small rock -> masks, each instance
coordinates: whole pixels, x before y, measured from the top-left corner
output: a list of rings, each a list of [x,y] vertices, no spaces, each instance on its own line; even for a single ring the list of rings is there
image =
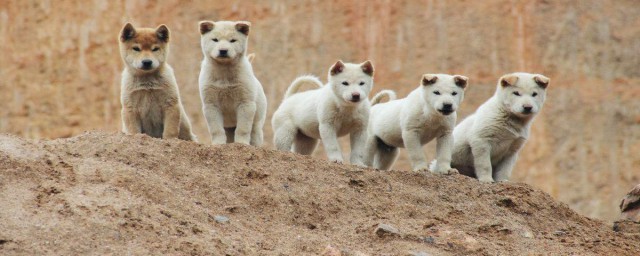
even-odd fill
[[[343,255],[340,249],[337,248],[332,246],[330,243],[324,250],[321,254],[323,256],[341,256]]]
[[[566,235],[566,232],[562,230],[558,230],[554,232],[554,235],[558,236],[562,236]]]
[[[525,230],[521,235],[523,236],[521,237],[528,238],[534,238],[534,237],[533,233],[527,230]]]
[[[393,237],[400,236],[400,234],[399,230],[392,226],[387,224],[379,223],[381,224],[378,224],[374,232],[378,237]]]
[[[229,218],[225,216],[220,215],[216,215],[214,218],[215,221],[219,223],[225,223],[229,221]]]

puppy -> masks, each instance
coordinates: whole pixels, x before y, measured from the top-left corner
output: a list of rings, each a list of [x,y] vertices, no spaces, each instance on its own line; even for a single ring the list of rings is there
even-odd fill
[[[406,98],[376,105],[372,107],[368,128],[369,132],[366,147],[366,157],[365,162],[370,166],[387,171],[396,160],[398,153],[398,148],[407,148],[414,171],[428,170],[428,164],[425,158],[422,146],[437,137],[437,158],[439,162],[431,171],[440,174],[447,174],[457,172],[450,167],[451,152],[453,141],[452,133],[456,120],[456,111],[464,96],[464,91],[467,86],[468,78],[460,75],[426,74],[422,77],[421,83],[418,88],[412,91]]]
[[[192,134],[190,122],[183,107],[175,77],[172,69],[166,62],[169,51],[169,43],[170,35],[169,30],[165,25],[161,25],[155,29],[149,28],[135,28],[128,22],[121,31],[119,41],[120,54],[125,65],[122,75],[121,90],[122,117],[123,131],[127,134],[143,133],[156,138],[178,138],[184,140],[196,141],[196,137]]]
[[[234,142],[259,146],[263,144],[263,128],[266,116],[267,102],[263,87],[254,75],[250,59],[245,55],[251,23],[243,21],[236,22],[228,21],[211,22],[202,20],[199,24],[201,36],[201,46],[204,57],[201,66],[199,85],[204,114],[212,140],[212,144],[221,144]]]
[[[300,76],[291,84],[287,90],[282,103],[273,115],[272,124],[274,131],[274,142],[278,150],[295,152],[308,155],[314,152],[317,145],[317,140],[321,138],[330,161],[343,163],[343,156],[337,138],[350,134],[351,150],[350,163],[364,167],[363,158],[364,143],[366,138],[366,126],[369,116],[370,103],[367,97],[373,86],[374,67],[370,61],[359,64],[345,63],[339,61],[330,68],[328,76],[328,84],[323,86],[317,77],[309,76]],[[317,87],[316,89],[298,93],[298,88],[307,84]]]
[[[542,75],[525,73],[513,73],[504,76],[499,79],[496,92],[489,100],[481,105],[476,112],[465,119],[455,127],[453,134],[455,140],[452,157],[452,166],[465,175],[478,178],[482,182],[505,181],[509,180],[520,150],[528,139],[532,122],[537,113],[541,110],[546,96],[546,92],[550,79]]]

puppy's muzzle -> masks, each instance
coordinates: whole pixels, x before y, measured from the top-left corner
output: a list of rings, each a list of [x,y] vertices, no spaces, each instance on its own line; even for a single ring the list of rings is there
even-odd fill
[[[448,115],[454,112],[453,105],[449,103],[445,103],[444,105],[443,103],[442,109],[437,110],[442,113],[444,115]]]
[[[142,69],[144,70],[148,70],[152,69],[153,63],[153,61],[151,60],[144,60],[140,63],[142,63]]]
[[[532,113],[533,107],[530,105],[523,105],[523,109],[522,113],[525,114],[530,114]]]
[[[360,94],[358,93],[352,93],[351,101],[354,102],[359,102],[361,98],[360,99]]]

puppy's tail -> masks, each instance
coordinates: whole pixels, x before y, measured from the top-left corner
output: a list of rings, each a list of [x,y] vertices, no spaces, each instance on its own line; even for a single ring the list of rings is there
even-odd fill
[[[381,100],[383,100],[385,96],[388,98],[388,101],[391,101],[396,99],[397,97],[395,92],[391,90],[382,90],[374,96],[371,100],[371,104],[372,106],[381,102]]]
[[[256,54],[254,53],[250,53],[252,54],[248,54],[247,57],[248,61],[251,63],[253,63],[254,58],[255,60]]]
[[[306,76],[301,76],[295,79],[288,88],[285,94],[284,98],[287,98],[296,93],[297,93],[300,87],[306,84],[312,85],[318,88],[322,87],[323,85],[321,81],[316,77],[311,75],[304,75]]]

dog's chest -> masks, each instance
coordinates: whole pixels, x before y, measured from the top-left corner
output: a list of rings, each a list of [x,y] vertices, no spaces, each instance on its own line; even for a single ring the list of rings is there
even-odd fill
[[[350,133],[355,129],[361,126],[362,124],[358,110],[352,110],[344,111],[345,110],[338,112],[338,116],[341,118],[337,118],[335,123],[336,127],[337,135],[340,136],[344,136]]]

